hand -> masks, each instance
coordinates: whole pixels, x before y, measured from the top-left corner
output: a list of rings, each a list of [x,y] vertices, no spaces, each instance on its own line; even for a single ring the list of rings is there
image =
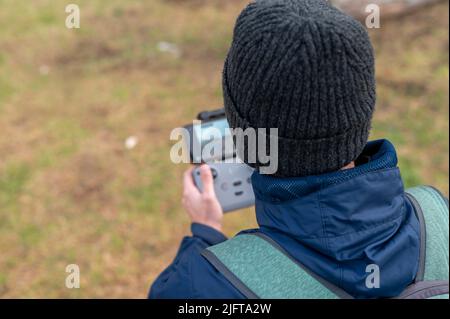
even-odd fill
[[[194,168],[189,169],[184,173],[182,205],[190,217],[192,222],[207,225],[221,232],[222,227],[223,211],[217,199],[214,189],[212,173],[208,165],[205,164],[200,167],[201,178],[203,186],[203,192],[200,192],[193,182],[192,171],[193,173]]]

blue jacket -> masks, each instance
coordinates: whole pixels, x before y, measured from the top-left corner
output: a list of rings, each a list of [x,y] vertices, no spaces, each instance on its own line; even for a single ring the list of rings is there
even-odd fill
[[[368,143],[355,168],[323,175],[282,179],[254,173],[252,179],[256,200],[256,214],[259,228],[242,232],[261,232],[269,236],[279,244],[293,257],[317,274],[338,286],[357,298],[391,297],[400,294],[413,280],[417,272],[419,255],[419,223],[406,196],[397,163],[397,156],[393,146],[387,139]],[[227,238],[218,231],[200,224],[192,224],[192,237],[184,238],[173,263],[160,274],[150,289],[149,298],[245,298],[200,254],[206,247],[223,242]],[[367,276],[366,267],[369,263],[380,266],[380,289],[366,289],[365,282]]]

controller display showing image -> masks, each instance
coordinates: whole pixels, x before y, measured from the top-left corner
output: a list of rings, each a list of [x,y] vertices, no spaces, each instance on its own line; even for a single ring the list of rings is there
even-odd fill
[[[208,164],[212,171],[215,192],[224,212],[229,212],[254,205],[255,200],[251,180],[254,169],[242,162],[236,158],[235,152],[223,152],[222,158],[206,157],[202,156],[194,152],[194,144],[200,151],[208,143],[221,143],[222,146],[231,141],[232,137],[230,133],[229,126],[223,109],[210,112],[203,112],[198,115],[198,119],[202,123],[195,125],[189,125],[185,126],[189,133],[190,140],[187,144],[190,150],[190,158],[193,163],[198,164],[204,163]],[[193,170],[193,179],[196,186],[202,191],[202,186],[199,167]],[[216,131],[222,134],[211,140],[211,134],[207,131],[212,128],[218,129]]]

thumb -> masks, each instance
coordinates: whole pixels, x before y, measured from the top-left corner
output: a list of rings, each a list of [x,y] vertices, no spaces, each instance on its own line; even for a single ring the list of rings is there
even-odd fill
[[[213,178],[212,175],[210,167],[207,165],[205,164],[200,167],[201,178],[203,186],[203,192],[206,193],[213,194],[214,192]]]

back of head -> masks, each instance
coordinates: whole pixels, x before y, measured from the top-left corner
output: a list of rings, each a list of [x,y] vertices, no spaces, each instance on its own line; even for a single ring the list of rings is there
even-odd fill
[[[243,10],[236,23],[232,45],[225,62],[223,77],[224,102],[228,120],[232,128],[255,128],[278,128],[278,170],[276,176],[287,177],[315,175],[338,170],[357,158],[367,142],[376,98],[373,50],[366,30],[360,23],[332,6],[325,0],[258,0],[251,3]],[[258,163],[247,163],[258,168]]]

